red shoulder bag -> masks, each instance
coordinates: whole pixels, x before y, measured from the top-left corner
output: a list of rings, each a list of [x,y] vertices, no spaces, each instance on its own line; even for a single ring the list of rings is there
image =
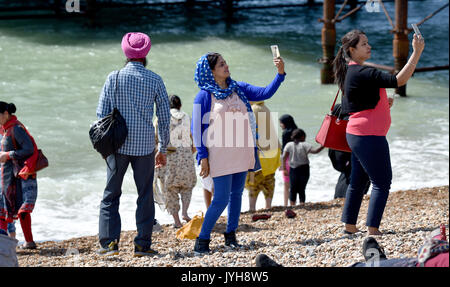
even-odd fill
[[[315,138],[316,142],[323,146],[331,149],[340,151],[351,152],[346,139],[346,129],[348,122],[348,120],[341,119],[337,116],[333,115],[332,114],[337,98],[339,94],[340,90],[338,90],[329,114],[326,115],[318,132]]]

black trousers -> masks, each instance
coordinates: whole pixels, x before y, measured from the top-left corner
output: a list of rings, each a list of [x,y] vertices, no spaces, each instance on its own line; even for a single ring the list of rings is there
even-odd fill
[[[310,167],[307,163],[306,165],[302,165],[295,168],[290,167],[290,172],[289,176],[290,180],[290,201],[291,201],[295,202],[296,200],[297,194],[299,194],[299,198],[301,203],[304,203],[306,198],[305,193],[306,186],[308,182],[310,175]]]

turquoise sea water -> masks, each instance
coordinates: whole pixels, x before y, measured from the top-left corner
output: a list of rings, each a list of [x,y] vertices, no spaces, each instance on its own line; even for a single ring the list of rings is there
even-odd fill
[[[290,8],[240,11],[235,14],[232,23],[226,24],[222,12],[217,10],[189,11],[179,8],[132,11],[128,9],[100,11],[101,28],[87,29],[82,18],[25,20],[0,20],[0,100],[14,102],[18,108],[17,115],[28,128],[49,159],[51,166],[39,174],[39,196],[33,216],[33,228],[36,240],[61,239],[97,233],[98,209],[105,182],[106,164],[92,148],[88,136],[89,125],[95,120],[95,112],[100,91],[108,73],[124,65],[124,57],[120,48],[121,37],[128,31],[143,31],[151,36],[153,45],[148,57],[149,68],[163,77],[169,94],[177,94],[182,98],[184,111],[191,113],[193,99],[198,91],[193,79],[195,63],[200,56],[209,51],[219,51],[227,61],[234,79],[264,86],[272,80],[276,72],[271,59],[270,45],[277,44],[286,63],[287,77],[277,93],[266,105],[277,114],[291,114],[308,135],[307,139],[311,144],[323,118],[328,111],[336,91],[336,85],[320,85],[320,65],[316,60],[321,57],[320,34],[321,24],[317,20],[322,14],[321,6],[311,8]],[[394,177],[391,191],[449,184],[449,71],[416,74],[407,84],[408,98],[396,98],[392,113],[392,124],[388,137],[390,144]],[[366,32],[373,50],[371,62],[392,66],[392,35],[384,13],[372,13],[362,10],[355,15],[337,24],[338,38],[351,28],[360,28]],[[449,60],[448,27],[448,8],[419,27],[426,40],[426,48],[418,66],[447,65]],[[325,151],[317,155],[311,155],[311,177],[306,191],[307,201],[317,202],[333,198],[335,184],[339,175],[332,167]],[[124,181],[121,205],[122,225],[124,230],[135,229],[134,217],[136,194],[131,170]],[[417,22],[444,4],[443,0],[409,3],[409,23]],[[194,190],[189,214],[193,215],[199,210],[205,211],[200,181]],[[283,186],[281,175],[278,171],[273,205],[283,205]],[[157,218],[163,223],[171,223],[171,216],[157,208]],[[243,210],[248,210],[248,194],[244,191]],[[393,3],[385,3],[390,15],[394,17]],[[261,194],[256,207],[264,208],[263,198]]]

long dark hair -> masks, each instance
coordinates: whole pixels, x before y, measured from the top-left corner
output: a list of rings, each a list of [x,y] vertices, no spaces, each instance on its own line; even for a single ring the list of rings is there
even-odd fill
[[[335,82],[344,93],[344,86],[345,78],[347,70],[347,64],[351,59],[350,51],[350,47],[355,48],[358,43],[359,43],[360,35],[366,35],[363,31],[355,29],[345,34],[341,39],[341,45],[335,58],[333,63]]]
[[[298,128],[292,116],[288,114],[283,114],[279,119],[280,122],[285,126],[285,130],[283,130],[282,135],[282,149],[284,149],[285,145],[292,140],[291,136],[293,131]]]
[[[10,115],[16,112],[16,107],[13,103],[9,103],[9,104],[5,102],[1,101],[0,102],[0,113],[4,113],[7,110]]]

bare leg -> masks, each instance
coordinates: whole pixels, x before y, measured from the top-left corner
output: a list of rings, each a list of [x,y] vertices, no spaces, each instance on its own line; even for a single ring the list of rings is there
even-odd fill
[[[350,224],[345,224],[345,230],[352,233],[358,232],[361,231],[356,228],[356,225]]]
[[[270,209],[271,208],[272,200],[274,198],[270,197],[269,198],[265,198],[266,204],[266,209]]]
[[[187,211],[189,207],[192,193],[191,191],[186,191],[188,192],[183,192],[181,193],[182,207],[182,219],[188,222],[192,219],[188,216],[188,215]]]
[[[288,206],[289,197],[289,193],[290,183],[288,182],[284,182],[284,206]]]
[[[251,211],[255,211],[256,209],[256,205],[257,197],[249,197],[249,210]]]
[[[174,219],[174,227],[178,228],[182,227],[182,224],[179,217],[178,212],[173,214],[172,215]]]
[[[379,230],[378,228],[368,226],[370,227],[368,227],[369,233],[369,235],[382,235],[382,234]]]

